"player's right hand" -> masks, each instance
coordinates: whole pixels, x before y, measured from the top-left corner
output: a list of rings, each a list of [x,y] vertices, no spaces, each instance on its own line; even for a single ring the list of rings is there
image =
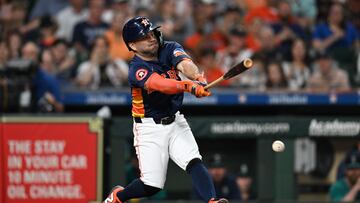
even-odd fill
[[[191,81],[183,81],[184,87],[184,91],[188,92],[194,95],[199,98],[202,97],[206,97],[211,95],[211,92],[205,90],[203,86],[195,82]]]
[[[198,74],[196,78],[195,77],[195,82],[201,85],[201,86],[205,86],[204,87],[208,84],[206,79],[205,78],[202,74]]]

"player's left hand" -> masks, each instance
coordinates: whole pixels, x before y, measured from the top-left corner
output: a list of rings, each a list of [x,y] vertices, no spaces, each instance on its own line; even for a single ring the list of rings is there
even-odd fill
[[[205,90],[203,86],[198,84],[197,82],[189,81],[183,81],[184,83],[186,93],[187,92],[189,92],[199,98],[202,97],[206,97],[211,95],[211,92]]]

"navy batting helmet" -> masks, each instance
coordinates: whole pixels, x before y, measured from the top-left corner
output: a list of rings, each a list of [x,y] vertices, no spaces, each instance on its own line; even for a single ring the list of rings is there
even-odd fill
[[[153,25],[148,18],[144,17],[136,17],[131,19],[124,25],[123,30],[123,39],[126,45],[130,51],[132,50],[128,44],[128,43],[133,42],[145,37],[149,32],[153,31],[159,42],[160,46],[163,44],[162,34],[158,29],[160,26],[153,27]]]

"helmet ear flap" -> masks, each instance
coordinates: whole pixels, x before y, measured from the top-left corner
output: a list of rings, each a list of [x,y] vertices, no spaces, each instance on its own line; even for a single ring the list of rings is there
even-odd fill
[[[158,40],[160,48],[161,47],[162,47],[164,43],[163,39],[163,35],[161,31],[157,28],[153,30],[154,33]]]

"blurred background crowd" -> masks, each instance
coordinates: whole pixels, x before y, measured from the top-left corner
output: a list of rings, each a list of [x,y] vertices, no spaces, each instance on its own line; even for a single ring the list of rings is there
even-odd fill
[[[165,40],[174,40],[182,44],[210,82],[220,76],[236,63],[250,56],[254,61],[254,68],[237,79],[222,82],[221,86],[241,88],[252,91],[296,91],[327,92],[331,91],[344,92],[354,90],[360,86],[360,56],[359,52],[360,2],[356,0],[225,0],[221,1],[211,0],[91,0],[2,0],[0,6],[0,84],[2,88],[1,96],[6,96],[5,90],[11,91],[11,77],[26,69],[26,61],[31,61],[31,66],[37,70],[23,71],[22,76],[31,76],[32,83],[21,87],[21,103],[27,104],[28,91],[35,89],[35,100],[40,103],[42,99],[50,102],[55,111],[62,111],[61,90],[70,87],[95,90],[104,87],[123,87],[128,85],[127,78],[128,63],[134,54],[128,51],[122,39],[122,26],[132,16],[145,16],[161,27]]]

